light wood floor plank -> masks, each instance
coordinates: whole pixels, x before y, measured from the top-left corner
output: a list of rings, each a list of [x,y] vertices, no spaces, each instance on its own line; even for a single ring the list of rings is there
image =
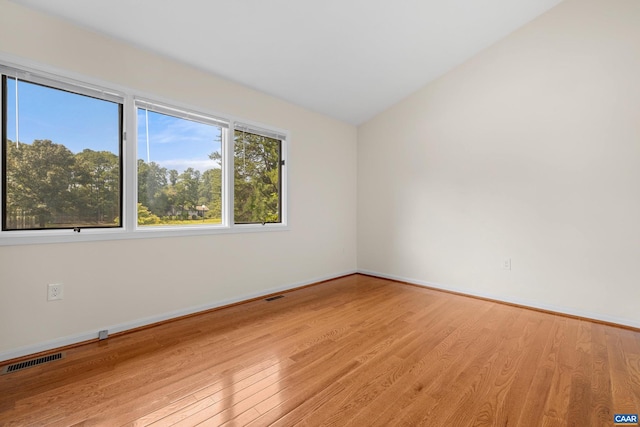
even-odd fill
[[[169,425],[334,426],[605,426],[612,425],[613,413],[640,413],[640,332],[457,295],[361,275],[353,275],[287,293],[285,297],[271,302],[259,300],[175,321],[70,349],[64,359],[0,377],[0,426],[165,426]]]

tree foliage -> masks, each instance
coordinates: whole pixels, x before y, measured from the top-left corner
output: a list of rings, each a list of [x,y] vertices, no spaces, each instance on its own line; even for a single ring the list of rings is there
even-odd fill
[[[87,149],[75,155],[62,144],[56,144],[49,140],[35,140],[32,144],[16,143],[9,141],[6,145],[6,206],[5,225],[9,228],[39,228],[80,225],[85,226],[108,224],[113,225],[114,220],[119,214],[120,163],[116,154],[105,151],[98,152]]]
[[[280,164],[281,158],[281,141],[276,139],[248,132],[236,130],[234,134],[234,217],[236,223],[257,223],[280,222],[281,208],[280,200],[281,178]],[[221,161],[219,153],[214,153],[211,157],[216,160]]]
[[[113,222],[112,218],[118,217],[120,210],[120,166],[118,158],[115,154],[107,151],[95,151],[86,149],[74,156],[75,163],[72,168],[75,178],[75,183],[70,205],[75,207],[82,218],[93,219],[98,223],[105,221]]]
[[[153,162],[146,164],[143,159],[138,159],[138,202],[152,214],[160,218],[175,217],[186,219],[194,215],[220,219],[222,214],[222,176],[220,168],[207,169],[204,173],[190,167],[180,174],[175,170],[167,170]],[[202,205],[206,206],[207,211],[198,208]],[[139,225],[143,225],[139,220]]]
[[[162,214],[162,212],[166,212],[169,206],[169,201],[165,190],[168,184],[167,177],[167,169],[162,167],[155,162],[145,163],[143,159],[138,159],[137,165],[138,167],[138,202],[147,207],[156,214],[166,215],[166,213]]]
[[[138,225],[150,225],[162,223],[159,217],[150,212],[148,208],[140,203],[137,204]]]
[[[120,224],[121,178],[121,163],[118,155],[111,152],[86,149],[76,155],[63,145],[47,140],[36,140],[31,144],[6,142],[6,201],[5,226],[10,229],[88,226],[112,226]],[[138,224],[143,225],[159,224],[171,219],[182,220],[193,217],[220,219],[222,215],[222,158],[218,151],[209,156],[218,162],[218,166],[202,172],[191,167],[183,171],[169,170],[154,162],[146,163],[143,159],[138,159]],[[234,214],[236,223],[280,222],[280,160],[281,141],[252,133],[236,131],[234,137]]]

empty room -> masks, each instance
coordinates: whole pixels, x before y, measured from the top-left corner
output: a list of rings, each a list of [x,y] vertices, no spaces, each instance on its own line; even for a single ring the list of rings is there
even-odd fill
[[[340,1],[0,0],[0,88],[2,149],[0,171],[0,426],[334,425],[341,426],[593,426],[638,425],[640,397],[640,0],[422,0]]]

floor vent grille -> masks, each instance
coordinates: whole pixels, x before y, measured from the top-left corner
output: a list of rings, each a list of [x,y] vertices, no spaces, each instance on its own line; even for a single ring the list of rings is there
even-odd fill
[[[18,371],[19,370],[25,369],[45,363],[61,359],[64,357],[64,353],[60,352],[48,355],[9,365],[5,366],[2,370],[1,374],[6,374]]]
[[[284,295],[280,295],[271,297],[265,299],[265,301],[271,301],[279,299],[284,297]]]

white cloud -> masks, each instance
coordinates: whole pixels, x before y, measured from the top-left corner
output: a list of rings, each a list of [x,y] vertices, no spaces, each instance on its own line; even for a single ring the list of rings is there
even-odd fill
[[[204,142],[207,143],[218,143],[219,132],[219,128],[214,126],[168,116],[154,114],[152,119],[150,114],[149,127],[149,135],[154,145],[155,144],[182,143]],[[141,119],[139,126],[139,137],[146,138],[146,123]]]
[[[169,170],[174,169],[181,173],[185,170],[190,167],[197,170],[203,172],[209,169],[217,168],[219,167],[218,163],[212,160],[208,159],[174,159],[170,160],[165,160],[158,162],[161,167],[165,167]]]

